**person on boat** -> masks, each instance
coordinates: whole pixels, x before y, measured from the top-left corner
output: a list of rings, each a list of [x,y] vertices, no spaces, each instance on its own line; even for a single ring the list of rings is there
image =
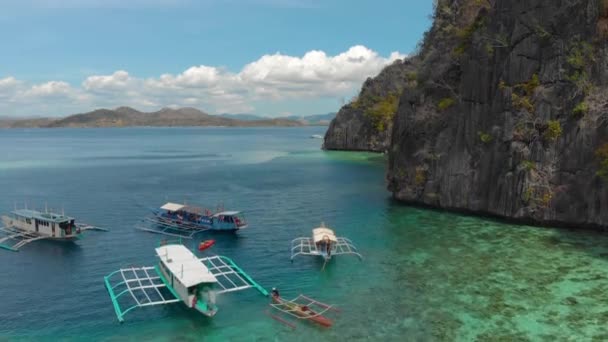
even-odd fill
[[[328,257],[331,256],[331,242],[328,241],[326,244],[326,253]]]
[[[273,287],[271,291],[271,295],[276,298],[280,297],[280,296],[279,292],[277,288]]]

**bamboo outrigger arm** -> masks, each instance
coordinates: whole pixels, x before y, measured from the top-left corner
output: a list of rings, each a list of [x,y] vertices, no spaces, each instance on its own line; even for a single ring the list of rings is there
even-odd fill
[[[322,255],[322,251],[318,249],[312,238],[303,237],[292,240],[291,247],[291,260],[293,260],[296,256],[301,255],[317,256]],[[336,242],[332,244],[331,251],[331,255],[355,255],[362,260],[363,256],[358,251],[354,244],[350,239],[342,237],[338,237]]]
[[[15,252],[19,251],[19,249],[25,245],[34,241],[40,240],[48,238],[48,237],[41,236],[30,232],[23,231],[16,229],[8,227],[0,227],[0,231],[6,233],[5,237],[0,238],[0,248]]]
[[[167,286],[166,280],[162,278],[162,273],[157,271],[156,267],[133,267],[115,271],[104,277],[105,286],[110,296],[118,321],[122,323],[126,314],[136,308],[140,307],[169,304],[179,302],[180,300],[172,288]],[[128,294],[133,301],[133,304],[124,309],[120,306],[120,298]],[[121,275],[121,280],[116,283],[112,284],[112,278],[116,275]],[[168,288],[170,295],[164,294],[159,290],[163,288]]]

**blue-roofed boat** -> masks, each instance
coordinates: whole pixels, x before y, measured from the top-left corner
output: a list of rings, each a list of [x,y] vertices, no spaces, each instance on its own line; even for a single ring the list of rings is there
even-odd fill
[[[152,210],[152,217],[145,218],[144,221],[147,225],[139,224],[136,228],[147,231],[172,236],[191,238],[194,234],[208,230],[233,232],[247,228],[248,224],[243,214],[238,211],[227,211],[219,208],[215,213],[211,210],[195,206],[168,202],[159,208]]]
[[[8,215],[1,216],[1,220],[3,225],[0,229],[4,236],[0,238],[0,248],[15,251],[29,243],[38,240],[59,240],[68,241],[78,239],[84,230],[105,230],[105,229],[86,224],[76,222],[75,218],[46,210],[43,212],[31,209],[15,209]]]

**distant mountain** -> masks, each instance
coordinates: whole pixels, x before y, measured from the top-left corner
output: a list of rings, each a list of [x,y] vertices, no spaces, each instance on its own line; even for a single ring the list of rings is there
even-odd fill
[[[263,117],[253,114],[231,114],[225,113],[218,115],[221,117],[238,120],[247,121],[255,121],[267,119]]]
[[[305,125],[328,125],[331,121],[336,115],[335,111],[331,113],[315,115],[301,116],[292,116],[282,117],[281,119],[291,120],[300,122]],[[261,116],[253,114],[221,114],[220,116],[222,117],[246,121],[252,121],[267,120],[268,118]]]
[[[299,121],[305,124],[310,125],[327,125],[336,117],[336,111],[331,113],[314,115],[304,116],[291,116],[285,117],[285,119]]]
[[[17,119],[9,117],[4,117],[0,119],[0,128],[31,128],[44,127],[48,125],[55,120],[48,118],[39,118]]]
[[[242,120],[208,114],[194,108],[182,108],[176,109],[166,108],[153,112],[141,112],[129,107],[120,107],[113,110],[109,109],[98,109],[91,112],[72,115],[64,118],[56,119],[45,118],[41,119],[26,119],[22,120],[8,119],[0,119],[0,128],[35,127],[118,127],[141,126],[244,126],[248,127],[259,126],[304,126],[302,122],[282,118],[278,119]]]

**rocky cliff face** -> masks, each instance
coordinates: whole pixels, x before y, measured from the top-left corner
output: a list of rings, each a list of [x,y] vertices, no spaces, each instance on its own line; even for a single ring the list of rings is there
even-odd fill
[[[399,96],[403,90],[415,77],[414,60],[399,60],[388,66],[375,78],[368,78],[364,84],[358,96],[350,103],[342,107],[330,124],[326,133],[323,148],[329,150],[346,150],[383,152],[387,151],[390,145],[393,117],[397,107]]]
[[[416,84],[403,89],[393,124],[387,180],[389,189],[398,200],[444,208],[491,214],[543,224],[608,227],[608,0],[447,0],[439,1],[433,27],[427,34],[418,58]],[[353,117],[353,123],[339,121],[331,126],[344,127],[351,135],[363,130],[355,112],[347,106],[337,115],[344,120]],[[369,138],[364,134],[358,138],[346,137],[325,139],[327,147],[367,147],[358,140]]]

